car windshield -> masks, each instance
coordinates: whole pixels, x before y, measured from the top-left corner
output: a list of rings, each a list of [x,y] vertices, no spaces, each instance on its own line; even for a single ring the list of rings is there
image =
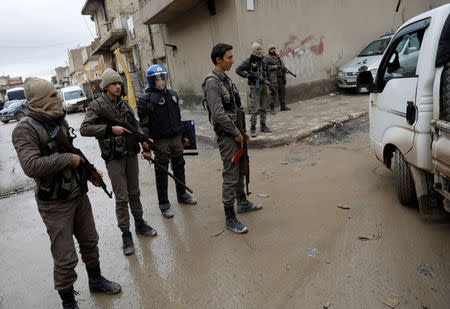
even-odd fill
[[[74,90],[76,91],[72,91],[64,93],[65,102],[66,101],[82,98],[84,97],[82,90]]]
[[[390,41],[390,38],[386,38],[388,39],[377,40],[370,43],[357,57],[370,56],[382,55],[384,52],[387,46]]]
[[[7,101],[5,104],[4,108],[8,107],[12,108],[16,108],[16,107],[21,105],[23,102],[23,100],[14,100],[12,101]]]
[[[16,90],[7,92],[6,94],[8,98],[8,101],[15,100],[21,100],[25,99],[24,90],[20,89],[22,90]]]

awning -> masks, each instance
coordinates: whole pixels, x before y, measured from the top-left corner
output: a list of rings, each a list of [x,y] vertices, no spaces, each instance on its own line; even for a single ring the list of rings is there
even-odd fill
[[[157,1],[149,1],[145,4],[141,10],[141,14],[144,24],[150,25],[151,24],[163,24],[167,23],[171,20],[194,7],[198,4],[199,0],[161,0]]]
[[[126,36],[127,34],[126,30],[124,29],[111,29],[98,41],[94,41],[91,45],[92,55],[99,55],[105,52],[106,51],[110,52],[110,47],[120,39]]]

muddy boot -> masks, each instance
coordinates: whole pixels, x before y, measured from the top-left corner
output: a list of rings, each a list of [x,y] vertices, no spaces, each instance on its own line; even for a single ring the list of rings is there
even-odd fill
[[[265,123],[261,123],[260,126],[260,131],[264,133],[272,133],[272,132],[267,126]]]
[[[123,254],[127,256],[132,255],[135,251],[134,244],[132,238],[131,232],[127,231],[129,232],[123,232],[122,237],[123,241],[123,245],[122,250],[123,248]]]
[[[262,205],[259,203],[253,203],[248,200],[247,199],[245,195],[246,194],[244,194],[237,198],[237,213],[243,213],[251,211],[254,211],[262,209]]]
[[[184,193],[180,195],[182,196],[178,196],[178,202],[181,203],[190,205],[194,205],[197,204],[197,200],[194,198],[189,194],[185,192]]]
[[[237,234],[244,234],[248,232],[248,230],[246,226],[241,223],[236,219],[233,207],[225,207],[226,224],[226,228]]]
[[[163,217],[168,218],[172,218],[174,215],[173,211],[169,208],[168,208],[164,210],[161,209],[161,210]],[[168,204],[169,206],[170,208],[170,204]],[[161,205],[160,206],[161,208]]]
[[[283,111],[288,111],[292,109],[288,107],[284,104],[281,104],[280,106],[280,110]]]
[[[270,105],[270,111],[271,115],[276,115],[276,113],[274,105]]]
[[[141,218],[138,219],[135,219],[135,228],[136,234],[138,234],[146,236],[155,236],[157,233],[157,231],[147,224],[148,223]]]
[[[86,267],[89,279],[89,289],[91,293],[95,293],[116,294],[121,291],[121,287],[118,283],[114,282],[108,280],[102,276],[99,264],[95,265],[97,266],[89,267],[86,264]]]
[[[256,132],[256,128],[253,124],[250,129],[250,134],[252,138],[256,137],[257,136]]]
[[[172,159],[172,168],[175,177],[185,184],[186,183],[185,178],[185,167],[184,169],[185,162],[183,156],[179,156]],[[177,183],[175,183],[177,195],[177,199],[179,203],[181,203],[191,205],[197,204],[197,200],[189,195],[190,194],[186,193],[186,189],[181,185]]]
[[[67,290],[62,291],[58,291],[59,294],[62,301],[62,303],[63,309],[78,309],[77,303],[74,296],[76,292],[72,289],[74,288],[72,287]]]

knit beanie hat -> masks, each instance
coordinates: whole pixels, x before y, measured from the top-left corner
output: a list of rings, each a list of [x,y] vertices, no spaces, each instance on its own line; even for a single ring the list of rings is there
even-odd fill
[[[262,48],[261,44],[260,44],[256,42],[254,42],[251,47],[252,51],[252,54],[258,57],[262,57]]]
[[[102,77],[101,83],[100,85],[101,89],[105,89],[108,86],[113,83],[118,83],[118,82],[122,83],[122,79],[120,75],[115,71],[109,68],[103,72]]]
[[[64,112],[62,104],[62,99],[56,95],[52,97],[50,96],[55,93],[56,89],[53,84],[46,80],[40,78],[34,77],[30,77],[25,79],[24,84],[24,90],[25,96],[28,101],[29,105],[29,109],[36,112],[42,113],[56,119],[64,115]]]
[[[273,48],[275,48],[277,47],[273,44],[269,44],[267,48],[267,50],[269,50]]]

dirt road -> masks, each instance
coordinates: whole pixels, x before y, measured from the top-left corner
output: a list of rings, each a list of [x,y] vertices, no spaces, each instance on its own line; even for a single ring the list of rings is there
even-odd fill
[[[199,201],[198,206],[177,206],[173,183],[170,187],[170,198],[176,216],[170,220],[161,217],[157,205],[153,171],[145,161],[141,162],[141,188],[146,219],[159,231],[155,239],[135,238],[136,254],[130,257],[122,256],[120,234],[116,224],[113,202],[98,189],[92,188],[90,194],[100,238],[99,243],[103,273],[122,284],[123,292],[117,296],[90,295],[87,286],[87,277],[81,261],[77,267],[79,277],[76,286],[80,308],[324,308],[450,308],[450,222],[434,223],[422,221],[417,210],[401,206],[394,195],[392,174],[377,161],[369,147],[366,117],[293,145],[271,149],[251,150],[251,200],[261,202],[264,208],[258,212],[239,215],[239,219],[249,227],[249,233],[243,236],[224,230],[224,215],[220,197],[221,167],[217,149],[202,149],[198,158],[187,158],[187,180]],[[11,198],[0,200],[0,248],[0,308],[57,308],[60,302],[52,282],[52,268],[48,237],[35,205],[31,191]]]

